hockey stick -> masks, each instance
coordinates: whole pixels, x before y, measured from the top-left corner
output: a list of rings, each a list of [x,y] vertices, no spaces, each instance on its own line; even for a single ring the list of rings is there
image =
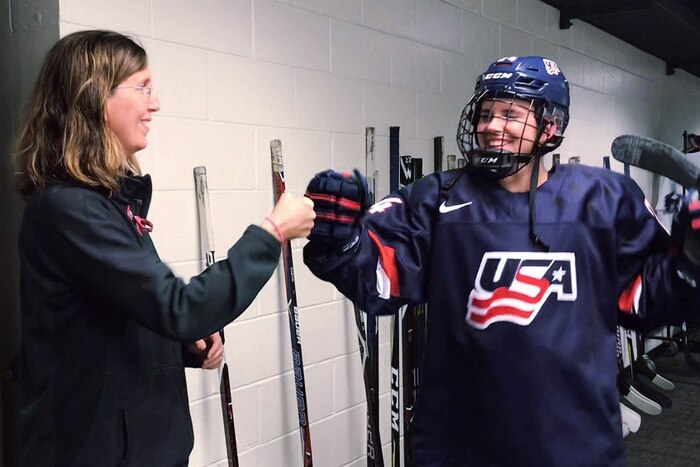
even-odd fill
[[[636,371],[650,380],[652,384],[663,390],[672,390],[675,388],[675,384],[657,373],[656,367],[652,359],[647,354],[643,354],[641,360],[638,365],[634,366]]]
[[[383,467],[384,461],[380,432],[380,422],[379,383],[379,318],[375,316],[371,320],[369,314],[364,314],[367,319],[366,324],[366,331],[368,350],[369,363],[368,374],[370,377],[370,393],[371,397],[368,401],[368,404],[372,403],[374,415],[372,428],[374,432],[374,445],[377,450],[378,467]],[[371,192],[371,201],[375,202],[377,198],[377,185],[379,176],[379,172],[376,168],[375,149],[375,129],[369,126],[366,130],[366,146],[365,169],[369,178],[368,182]]]
[[[630,432],[635,433],[637,432],[641,424],[641,416],[635,411],[625,405],[624,403],[620,402],[620,407],[622,419],[623,429],[623,437],[626,437]]]
[[[687,188],[700,188],[700,168],[685,157],[683,153],[668,145],[650,138],[630,135],[622,135],[614,139],[611,148],[612,154],[615,159],[621,162],[650,171],[675,181]]]
[[[407,307],[403,306],[391,319],[392,325],[391,382],[391,429],[392,467],[400,467],[401,463],[400,432],[400,400],[399,383],[400,375],[399,362],[400,340],[400,323]],[[389,157],[390,167],[390,192],[396,192],[399,188],[399,174],[400,170],[399,165],[399,127],[390,127],[390,153]]]
[[[384,465],[379,427],[378,355],[378,343],[377,318],[362,311],[358,306],[354,305],[355,320],[358,331],[359,345],[363,368],[363,375],[365,391],[367,402],[367,467],[383,467]],[[374,162],[374,137],[375,129],[369,126],[366,130],[366,155],[365,168],[368,178],[368,185],[370,189],[370,205],[374,202],[377,175]]]
[[[414,371],[415,367],[414,348],[416,314],[418,310],[415,305],[409,305],[402,308],[401,323],[401,369],[403,404],[403,416],[404,462],[406,466],[411,466],[411,446],[412,438],[411,423],[414,411]],[[415,180],[414,163],[414,158],[409,155],[400,156],[400,167],[399,188],[403,188]]]
[[[415,416],[415,407],[421,382],[423,360],[425,353],[427,322],[427,304],[423,303],[409,306],[410,322],[405,322],[407,331],[403,333],[408,337],[404,340],[404,345],[408,352],[404,351],[404,397],[404,460],[407,467],[413,465],[412,453],[413,431],[413,420]],[[423,160],[419,158],[412,158],[412,183],[423,177]],[[442,145],[442,137],[436,137],[434,143],[434,161],[441,165]]]
[[[297,404],[302,452],[303,467],[311,467],[313,464],[309,420],[301,342],[296,290],[291,246],[288,239],[282,246],[282,251],[290,331],[292,357],[293,361]],[[283,158],[280,139],[270,141],[272,173],[274,185],[274,199],[276,204],[284,192],[286,187]]]
[[[198,210],[200,242],[202,252],[205,259],[205,267],[210,267],[215,261],[212,219],[209,204],[208,188],[206,167],[198,166],[193,169]],[[220,382],[220,391],[226,443],[228,462],[228,466],[239,467],[232,400],[228,368],[224,351],[222,364],[219,370]],[[223,345],[225,343],[224,328],[219,331]]]
[[[440,136],[434,138],[434,172],[441,172],[443,169],[443,155],[444,137]]]
[[[369,341],[373,336],[377,336],[376,329],[376,325],[370,327],[369,322],[373,321],[376,323],[376,317],[367,316],[367,326],[365,326],[365,319],[361,310],[355,305],[355,318],[358,331],[359,346],[363,367],[363,374],[365,390],[365,394],[367,401],[367,466],[383,467],[384,465],[378,422],[378,392],[376,388],[377,378],[374,378],[375,368],[378,366],[372,363],[377,347],[372,348]]]

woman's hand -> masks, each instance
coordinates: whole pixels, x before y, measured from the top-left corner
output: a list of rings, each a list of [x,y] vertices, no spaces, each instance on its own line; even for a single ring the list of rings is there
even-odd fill
[[[217,369],[223,360],[224,349],[220,334],[218,331],[210,336],[204,339],[201,339],[187,346],[188,350],[192,353],[199,356],[202,361],[201,369]]]
[[[313,208],[313,201],[305,197],[299,198],[287,193],[283,193],[274,208],[272,213],[259,225],[270,233],[281,242],[297,238],[307,237],[313,228],[316,215]],[[280,233],[284,237],[280,238]]]

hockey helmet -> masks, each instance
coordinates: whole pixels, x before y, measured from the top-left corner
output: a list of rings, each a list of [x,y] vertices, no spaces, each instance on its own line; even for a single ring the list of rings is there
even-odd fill
[[[536,56],[519,57],[504,57],[491,64],[478,78],[474,93],[462,111],[457,134],[457,142],[468,168],[494,179],[499,179],[509,176],[526,166],[531,160],[557,148],[561,143],[569,118],[569,84],[554,60]],[[500,147],[498,137],[488,136],[485,121],[497,118],[502,133],[510,126],[511,132],[517,127],[521,133],[508,137],[500,135]],[[556,124],[556,129],[546,141],[540,143],[541,136],[550,124]],[[519,141],[515,148],[510,140],[515,136]],[[526,121],[535,122],[529,126],[535,131],[527,131]],[[493,114],[495,108],[499,109],[500,115]],[[510,111],[513,106],[519,108],[517,112]],[[533,115],[535,119],[529,119],[529,115]]]

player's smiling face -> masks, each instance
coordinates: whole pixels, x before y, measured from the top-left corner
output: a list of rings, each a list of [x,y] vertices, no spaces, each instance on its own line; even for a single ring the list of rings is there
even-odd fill
[[[477,127],[478,142],[480,147],[489,151],[498,152],[507,152],[525,154],[531,154],[537,133],[537,123],[534,112],[534,105],[530,100],[505,98],[503,99],[488,99],[483,101],[481,105]]]

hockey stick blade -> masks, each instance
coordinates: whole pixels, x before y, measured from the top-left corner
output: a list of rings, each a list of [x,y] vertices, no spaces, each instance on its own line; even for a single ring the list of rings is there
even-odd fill
[[[661,406],[657,403],[649,399],[633,387],[630,387],[629,393],[623,396],[625,400],[626,400],[636,408],[640,410],[640,411],[649,415],[657,415],[661,414],[662,410]]]
[[[629,429],[629,432],[636,433],[640,427],[642,419],[640,415],[635,411],[625,405],[621,401],[620,406],[623,424]]]
[[[680,151],[666,144],[647,137],[628,135],[617,136],[611,145],[612,156],[618,161],[632,165],[666,177],[675,181],[687,188],[700,188],[700,168],[693,163]]]
[[[663,408],[671,408],[673,404],[671,398],[655,389],[651,384],[651,381],[646,377],[638,373],[634,378],[634,385],[637,390],[651,400],[657,403]]]
[[[641,361],[635,363],[634,371],[638,374],[644,375],[646,377],[657,387],[664,390],[672,390],[676,387],[671,381],[658,374],[650,358],[645,354],[644,354]]]

